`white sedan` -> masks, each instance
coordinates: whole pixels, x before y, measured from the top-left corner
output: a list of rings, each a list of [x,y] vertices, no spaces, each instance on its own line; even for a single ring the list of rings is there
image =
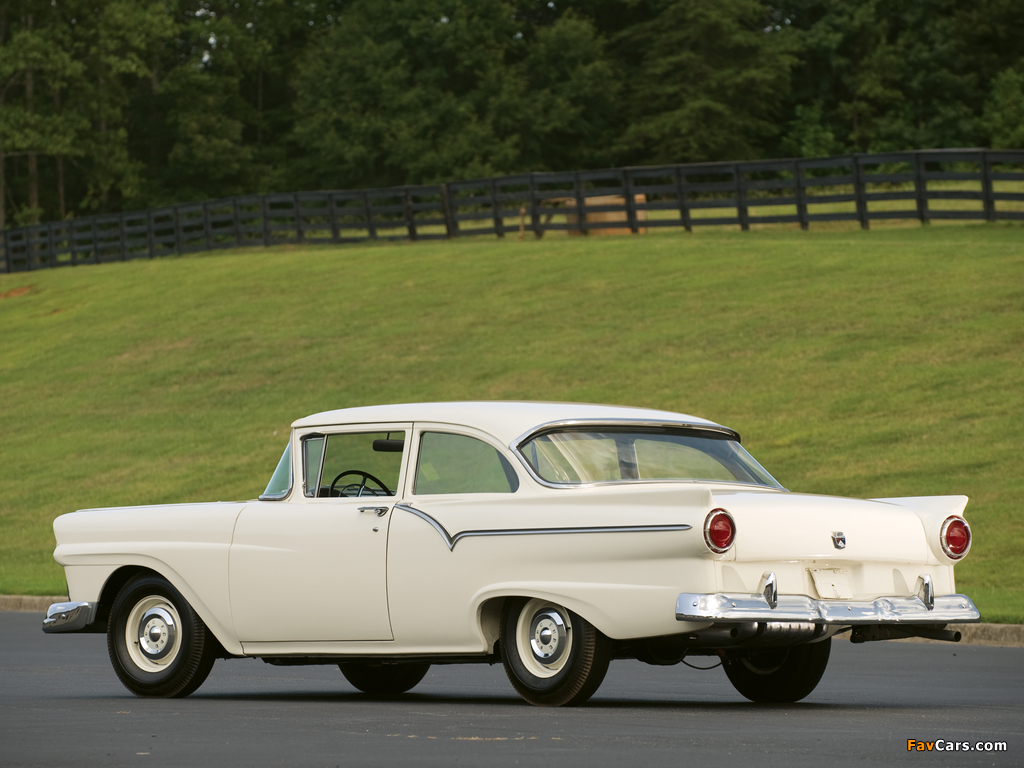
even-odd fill
[[[114,670],[127,689],[138,696],[182,697],[198,689],[217,658],[257,657],[275,665],[335,664],[355,687],[371,695],[397,695],[417,685],[431,664],[502,662],[516,692],[533,705],[581,704],[597,690],[612,659],[628,658],[665,666],[695,656],[716,656],[739,693],[756,702],[793,702],[810,694],[826,671],[832,637],[848,632],[853,643],[912,636],[957,640],[945,624],[981,620],[973,601],[955,591],[953,567],[972,546],[963,495],[863,500],[789,493],[743,449],[736,431],[704,419],[657,410],[563,403],[470,402],[361,407],[320,413],[294,422],[286,449],[262,497],[251,501],[82,510],[56,519],[56,559],[65,569],[71,602],[52,605],[42,627],[47,632],[105,632]]]

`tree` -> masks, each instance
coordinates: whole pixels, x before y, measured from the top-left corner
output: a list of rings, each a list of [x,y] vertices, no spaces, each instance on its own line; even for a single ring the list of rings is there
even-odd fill
[[[1009,68],[1002,72],[994,81],[990,97],[985,106],[983,117],[983,124],[989,138],[990,146],[997,149],[1017,149],[1024,148],[1024,58],[1016,68]]]
[[[72,35],[75,57],[87,68],[83,81],[66,105],[66,109],[74,109],[91,123],[92,129],[81,143],[85,161],[78,166],[84,185],[82,204],[84,208],[102,211],[121,208],[123,200],[138,194],[144,163],[129,153],[128,130],[128,110],[135,88],[149,79],[148,53],[174,34],[174,25],[163,3],[131,0],[69,0],[66,4],[66,12],[73,30]]]
[[[627,28],[622,34],[632,50],[639,52],[640,62],[628,85],[629,125],[621,141],[622,154],[627,161],[671,163],[759,157],[765,144],[778,132],[775,117],[789,88],[789,73],[795,61],[792,53],[796,44],[791,30],[777,19],[771,8],[756,0],[721,0],[711,3],[700,0],[661,0],[654,19]]]
[[[355,187],[416,183],[569,166],[606,154],[607,141],[601,137],[613,105],[616,83],[591,23],[568,13],[540,27],[516,15],[514,6],[502,0],[429,0],[414,4],[393,0],[356,0],[334,28],[315,39],[300,63],[296,77],[298,121],[292,138],[303,160],[298,164],[299,176],[320,187]]]
[[[43,212],[40,202],[39,157],[53,157],[57,168],[58,190],[63,215],[63,158],[81,154],[80,139],[86,124],[77,115],[64,113],[61,102],[62,91],[80,76],[84,68],[70,53],[66,31],[53,5],[31,8],[41,13],[21,13],[16,27],[9,29],[7,7],[0,9],[0,98],[0,229],[6,222],[6,184],[5,161],[7,157],[25,157],[27,168],[27,201],[14,215],[19,224],[38,223]]]

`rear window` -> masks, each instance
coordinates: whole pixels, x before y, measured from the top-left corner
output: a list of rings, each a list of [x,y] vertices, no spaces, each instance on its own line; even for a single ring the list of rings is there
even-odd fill
[[[692,429],[653,428],[647,431],[629,428],[574,428],[546,432],[523,443],[519,450],[538,476],[549,483],[570,485],[607,482],[636,482],[660,480],[735,482],[781,488],[780,484],[732,437],[714,432]]]

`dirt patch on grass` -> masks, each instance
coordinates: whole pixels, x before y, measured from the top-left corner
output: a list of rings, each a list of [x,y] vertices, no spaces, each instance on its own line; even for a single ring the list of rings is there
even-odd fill
[[[32,290],[30,286],[21,286],[10,290],[5,293],[0,292],[0,299],[15,298],[28,294]]]

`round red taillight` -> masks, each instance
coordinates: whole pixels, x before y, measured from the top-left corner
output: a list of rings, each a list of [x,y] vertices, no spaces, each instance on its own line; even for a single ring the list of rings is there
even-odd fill
[[[735,536],[735,524],[729,513],[723,509],[715,509],[708,514],[704,526],[704,538],[707,545],[714,553],[721,554],[728,550],[733,543]]]
[[[956,516],[950,516],[943,523],[940,530],[940,544],[944,553],[952,559],[959,559],[965,556],[970,549],[972,537],[969,526],[963,518]]]

